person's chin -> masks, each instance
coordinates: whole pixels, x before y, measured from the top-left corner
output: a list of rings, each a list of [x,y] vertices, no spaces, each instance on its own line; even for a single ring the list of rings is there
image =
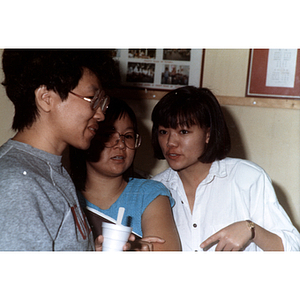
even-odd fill
[[[72,145],[73,146],[78,149],[82,150],[86,150],[89,149],[91,143],[91,139],[89,140],[85,140],[80,143],[77,142],[76,144]]]
[[[185,168],[180,164],[177,163],[173,161],[168,161],[169,166],[175,171],[177,171],[177,172]]]

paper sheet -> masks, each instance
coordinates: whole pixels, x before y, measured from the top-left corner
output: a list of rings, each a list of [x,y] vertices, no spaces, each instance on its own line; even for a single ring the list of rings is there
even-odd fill
[[[297,55],[297,49],[270,49],[268,56],[268,61],[266,81],[266,86],[275,87],[281,87],[294,88],[296,67]]]

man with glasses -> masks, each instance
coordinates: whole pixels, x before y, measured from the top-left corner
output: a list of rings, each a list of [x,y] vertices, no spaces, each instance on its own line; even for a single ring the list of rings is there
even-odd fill
[[[86,50],[4,50],[2,62],[5,78],[3,83],[8,97],[14,103],[15,113],[12,128],[16,131],[16,135],[0,147],[0,250],[69,250],[94,250],[95,246],[90,228],[80,208],[73,183],[61,162],[62,154],[69,144],[80,149],[87,149],[98,128],[98,122],[104,120],[104,114],[109,104],[109,97],[105,95],[104,89],[114,72],[114,63],[106,51]]]

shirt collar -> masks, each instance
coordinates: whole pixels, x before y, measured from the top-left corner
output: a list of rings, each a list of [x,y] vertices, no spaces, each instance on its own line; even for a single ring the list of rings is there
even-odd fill
[[[222,178],[227,176],[226,164],[224,159],[222,160],[217,160],[212,163],[208,176],[203,180],[202,184],[207,184],[211,182],[215,177],[219,177]],[[169,168],[168,171],[166,178],[166,181],[169,182],[171,188],[176,189],[176,187],[178,187],[181,182],[181,180],[177,172]]]
[[[210,169],[209,174],[209,175],[213,175],[217,177],[225,177],[227,176],[226,165],[224,158],[223,160],[218,160],[214,161]]]

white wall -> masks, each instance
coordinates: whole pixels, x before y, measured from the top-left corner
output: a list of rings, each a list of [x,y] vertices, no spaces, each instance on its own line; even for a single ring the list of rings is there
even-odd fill
[[[11,130],[11,126],[14,113],[14,108],[10,100],[7,98],[5,90],[2,84],[4,77],[2,69],[2,64],[1,62],[0,80],[0,145],[1,145],[9,138],[13,135],[13,131]],[[0,51],[1,60],[2,62],[2,54],[3,50],[1,48]]]

